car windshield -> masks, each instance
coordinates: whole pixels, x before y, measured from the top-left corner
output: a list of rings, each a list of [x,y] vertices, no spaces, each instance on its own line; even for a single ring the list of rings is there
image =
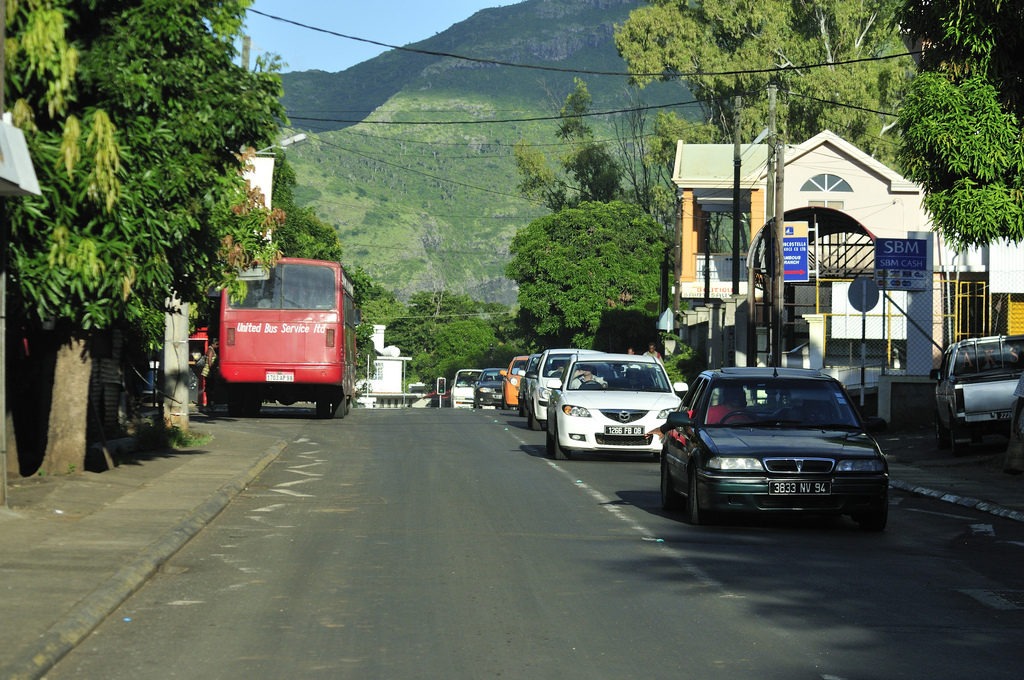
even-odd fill
[[[457,387],[468,387],[473,385],[477,380],[480,374],[479,372],[461,372],[456,376],[455,385]]]
[[[844,392],[836,385],[827,381],[774,378],[767,380],[746,381],[740,380],[721,381],[713,386],[703,407],[704,424],[714,426],[737,427],[769,427],[774,426],[820,428],[860,428],[859,421]]]
[[[479,379],[480,382],[489,381],[496,381],[501,380],[501,377],[499,369],[488,369],[484,370]]]
[[[586,390],[599,389],[607,391],[620,391],[671,392],[671,387],[660,364],[651,362],[587,360],[575,363],[572,367],[572,374],[565,385],[567,390]]]

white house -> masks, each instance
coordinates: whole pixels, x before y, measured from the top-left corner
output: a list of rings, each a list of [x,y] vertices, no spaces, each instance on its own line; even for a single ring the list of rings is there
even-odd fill
[[[405,388],[405,367],[411,357],[402,357],[398,346],[385,346],[384,341],[385,325],[374,325],[372,339],[375,355],[367,358],[367,379],[358,386],[361,393],[358,402],[368,408],[394,407],[406,405],[407,394]]]

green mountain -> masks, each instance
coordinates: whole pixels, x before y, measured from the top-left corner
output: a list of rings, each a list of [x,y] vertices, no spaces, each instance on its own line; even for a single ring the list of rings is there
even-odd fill
[[[510,242],[516,231],[547,210],[519,196],[512,148],[519,140],[543,146],[551,158],[559,154],[555,117],[578,77],[584,79],[593,97],[592,112],[631,108],[638,102],[659,106],[693,99],[680,84],[661,84],[630,94],[625,64],[614,47],[613,32],[641,2],[626,0],[529,0],[515,5],[483,10],[430,39],[386,53],[339,73],[312,71],[283,73],[284,100],[293,128],[311,133],[306,143],[289,147],[288,158],[298,174],[297,200],[337,229],[344,246],[346,265],[362,267],[377,281],[403,297],[420,290],[447,290],[466,293],[478,299],[512,305],[516,297],[515,283],[503,276]],[[596,116],[588,119],[600,139],[614,140],[613,116]]]

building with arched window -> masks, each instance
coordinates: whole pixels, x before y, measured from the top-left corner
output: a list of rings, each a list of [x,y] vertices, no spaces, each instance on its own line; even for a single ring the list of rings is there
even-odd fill
[[[1004,242],[966,250],[951,249],[935,232],[923,207],[921,188],[834,133],[825,131],[802,143],[784,147],[782,185],[783,222],[787,229],[785,274],[778,342],[785,364],[826,369],[850,387],[875,390],[882,375],[926,376],[947,344],[964,337],[1024,332],[1024,248]],[[678,201],[674,316],[676,333],[687,343],[705,349],[711,365],[770,365],[774,269],[772,215],[776,204],[768,144],[740,146],[738,160],[734,145],[690,145],[678,143],[673,175]],[[877,246],[926,243],[928,258],[904,271],[876,267]],[[739,258],[733,258],[733,230],[738,230]]]

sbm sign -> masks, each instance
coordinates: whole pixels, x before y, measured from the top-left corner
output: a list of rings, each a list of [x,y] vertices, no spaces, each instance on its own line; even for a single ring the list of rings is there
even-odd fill
[[[904,239],[878,238],[875,242],[875,279],[878,286],[888,290],[926,290],[930,284],[931,274],[928,270],[928,239]]]

